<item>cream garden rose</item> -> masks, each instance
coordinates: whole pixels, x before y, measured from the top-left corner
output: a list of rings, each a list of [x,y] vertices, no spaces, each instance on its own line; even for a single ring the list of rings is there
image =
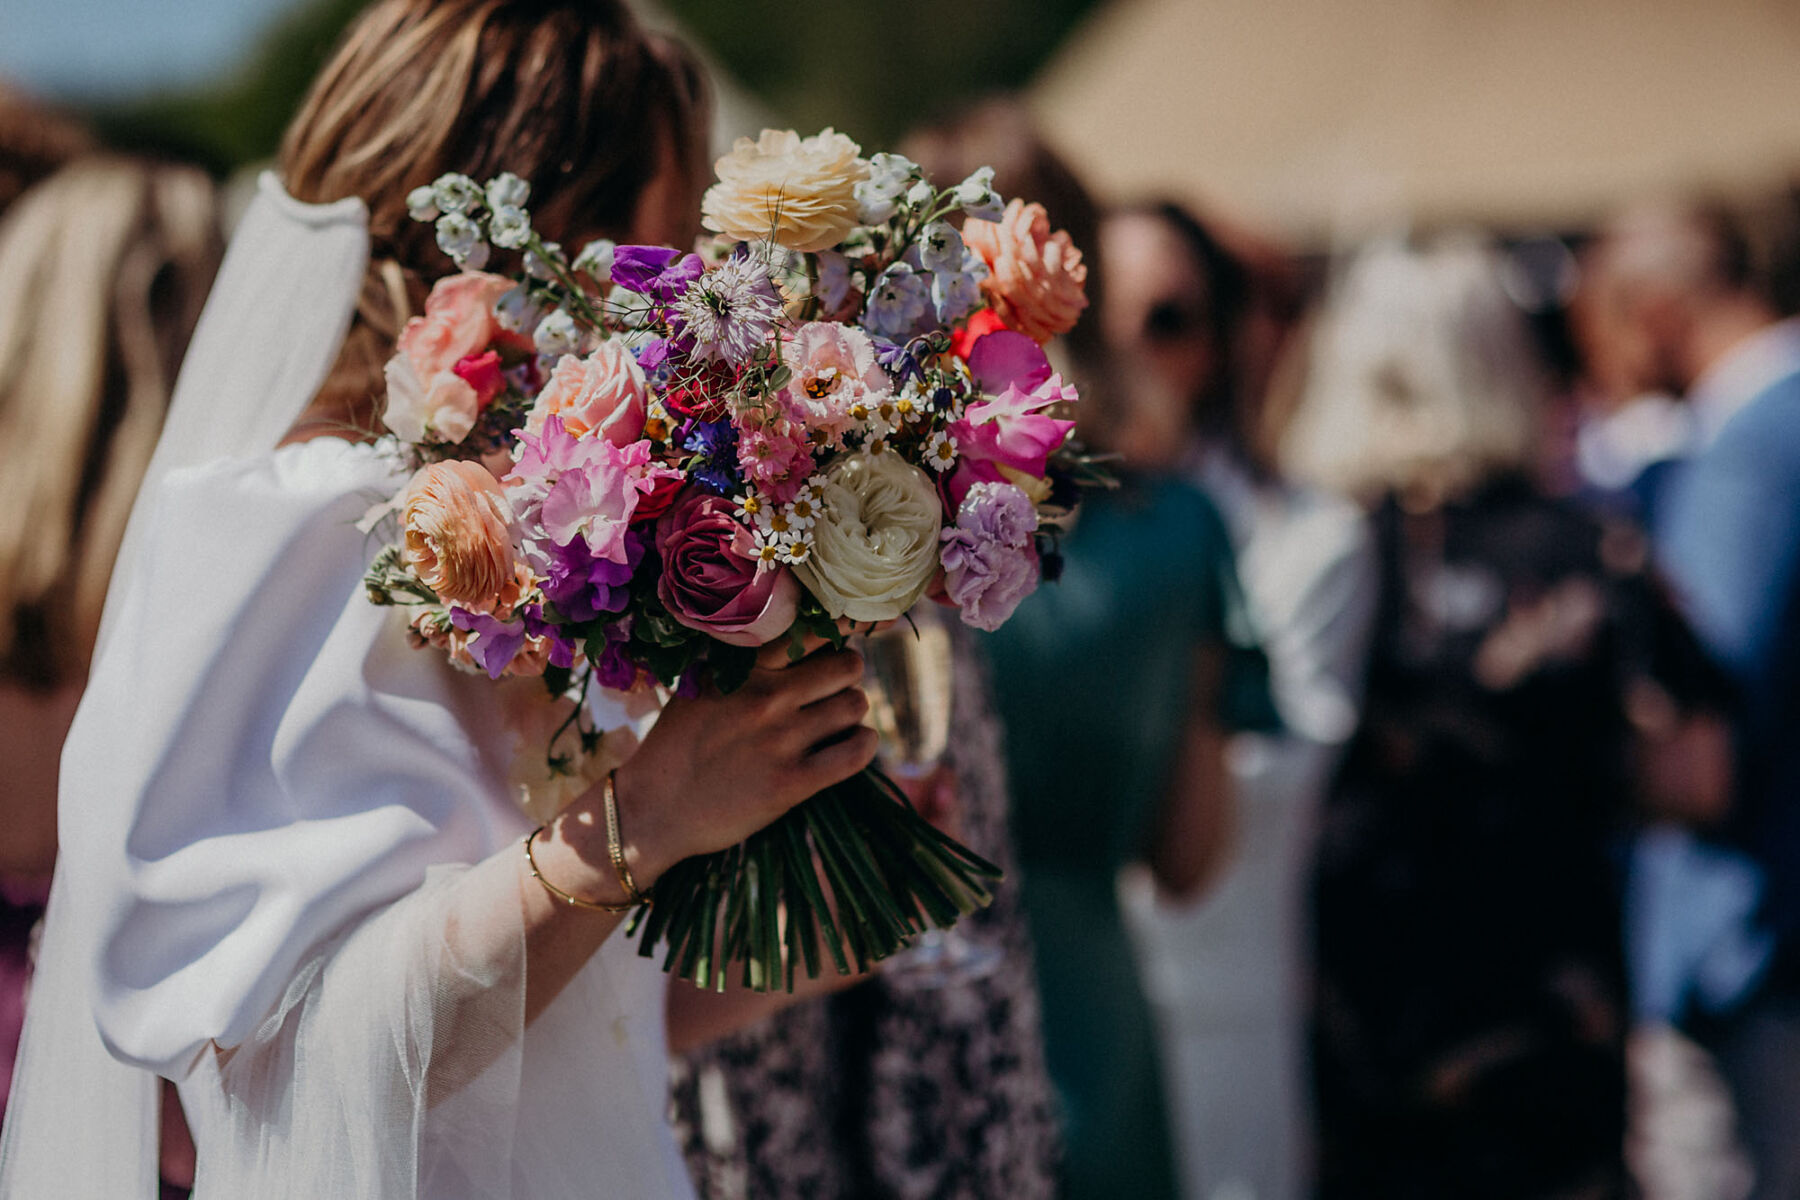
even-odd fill
[[[740,240],[768,239],[797,252],[818,252],[835,246],[859,222],[855,186],[868,177],[869,167],[856,142],[829,128],[807,139],[790,130],[764,130],[758,139],[738,138],[732,151],[714,164],[718,179],[706,192],[702,204],[704,227]]]
[[[818,494],[824,509],[814,526],[812,553],[793,570],[831,616],[861,623],[898,618],[920,599],[938,569],[942,506],[930,477],[896,452],[846,454],[828,467]]]

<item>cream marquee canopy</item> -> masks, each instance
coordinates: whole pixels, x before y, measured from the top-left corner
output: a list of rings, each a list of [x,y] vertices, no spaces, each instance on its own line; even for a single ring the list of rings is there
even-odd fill
[[[1169,191],[1316,245],[1399,222],[1482,221],[1517,230],[1584,225],[1626,197],[1692,187],[1748,188],[1783,180],[1800,165],[1800,0],[1113,0],[1077,30],[1034,87],[1030,100],[1051,135],[1103,192],[1114,197]]]

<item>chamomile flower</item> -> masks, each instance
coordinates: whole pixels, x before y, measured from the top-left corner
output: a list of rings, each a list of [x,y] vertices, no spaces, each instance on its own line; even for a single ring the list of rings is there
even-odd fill
[[[804,488],[784,508],[783,513],[790,527],[798,531],[810,530],[819,516],[819,507],[816,499],[810,489]]]
[[[940,473],[948,470],[956,464],[958,447],[954,438],[946,430],[939,430],[932,435],[925,448],[925,459],[927,466]]]
[[[796,539],[783,543],[779,560],[790,565],[797,565],[807,561],[811,558],[813,546],[811,540],[800,540]]]
[[[759,532],[769,538],[780,538],[792,533],[794,528],[785,508],[778,508],[765,504],[755,519]]]
[[[769,506],[754,489],[746,488],[744,491],[732,497],[732,502],[741,517],[751,523],[759,525],[764,515],[769,511]]]

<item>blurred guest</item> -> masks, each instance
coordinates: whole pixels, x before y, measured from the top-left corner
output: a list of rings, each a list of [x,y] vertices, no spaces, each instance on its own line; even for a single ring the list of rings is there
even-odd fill
[[[1247,713],[1267,715],[1266,678],[1254,671],[1228,671],[1230,629],[1241,634],[1243,621],[1229,540],[1213,505],[1161,462],[1127,462],[1121,490],[1089,497],[1062,547],[1066,560],[1059,583],[1039,589],[1000,631],[984,639],[992,659],[1013,794],[1012,826],[1043,1003],[1045,1048],[1061,1108],[1065,1146],[1061,1196],[1171,1198],[1179,1193],[1153,1020],[1136,971],[1116,892],[1117,871],[1128,862],[1147,860],[1170,893],[1191,896],[1204,889],[1226,854],[1231,818],[1223,762],[1228,674]],[[920,133],[904,146],[940,184],[991,163],[1000,193],[1037,198],[1085,256],[1090,301],[1105,306],[1097,209],[1070,167],[1045,144],[1017,104],[995,100],[956,122]],[[1083,437],[1096,446],[1116,446],[1126,400],[1092,311],[1049,350],[1082,386]]]
[[[1715,845],[1694,847],[1694,871],[1675,880],[1686,900],[1652,931],[1671,972],[1671,999],[1715,1052],[1738,1107],[1739,1127],[1756,1168],[1755,1200],[1800,1197],[1800,745],[1790,733],[1800,717],[1800,387],[1800,323],[1783,319],[1769,288],[1752,269],[1748,240],[1726,212],[1702,207],[1646,207],[1620,216],[1606,231],[1603,253],[1620,279],[1623,318],[1648,347],[1639,384],[1686,396],[1695,430],[1687,466],[1669,482],[1653,531],[1656,554],[1703,642],[1738,685],[1736,782]]]
[[[138,483],[160,431],[176,371],[219,261],[221,246],[213,184],[198,170],[112,157],[79,159],[24,193],[0,224],[0,471],[6,502],[0,506],[0,730],[8,772],[0,862],[0,1089],[11,1079],[29,972],[29,934],[40,913],[56,851],[56,801],[59,753],[84,684],[110,571]],[[177,1136],[168,1147],[168,1175],[191,1177],[191,1149]]]
[[[49,175],[69,160],[93,149],[92,139],[81,126],[0,81],[0,213],[4,211],[28,187]]]
[[[709,1200],[798,1200],[833,1197],[892,1197],[907,1200],[1051,1200],[1058,1141],[1050,1083],[1045,1067],[1031,949],[1007,841],[1007,790],[997,721],[983,664],[968,632],[947,621],[954,647],[950,734],[940,786],[952,788],[956,836],[1009,871],[992,905],[958,922],[957,933],[994,958],[977,970],[907,968],[904,958],[843,994],[795,1004],[754,1027],[676,1059],[674,1097],[678,1131],[700,1196]],[[671,1004],[704,1004],[709,997],[684,988],[671,995]]]
[[[1347,268],[1320,322],[1310,378],[1283,451],[1294,474],[1359,495],[1373,508],[1382,584],[1363,720],[1334,786],[1321,839],[1315,891],[1318,985],[1315,1046],[1323,1197],[1606,1198],[1623,1194],[1625,1004],[1618,885],[1607,848],[1627,795],[1628,725],[1620,670],[1626,627],[1596,525],[1570,507],[1542,496],[1531,478],[1544,385],[1523,318],[1499,283],[1493,256],[1476,242],[1447,241],[1423,251],[1377,246]]]
[[[1132,365],[1115,378],[1131,397],[1122,439],[1132,458],[1179,472],[1218,504],[1233,543],[1251,618],[1269,656],[1274,696],[1284,733],[1235,735],[1228,754],[1239,817],[1236,851],[1212,892],[1196,907],[1154,903],[1152,889],[1136,889],[1132,909],[1163,1034],[1186,1193],[1195,1200],[1297,1200],[1309,1190],[1310,1124],[1304,1049],[1304,884],[1322,795],[1356,720],[1376,592],[1375,559],[1363,512],[1353,504],[1319,489],[1285,484],[1263,453],[1261,386],[1266,386],[1280,335],[1245,336],[1266,286],[1194,216],[1171,203],[1121,210],[1106,218],[1101,239],[1111,275],[1101,323],[1115,361]]]
[[[1674,395],[1644,382],[1652,376],[1648,359],[1655,351],[1628,318],[1625,282],[1603,244],[1589,247],[1581,260],[1580,279],[1569,313],[1571,329],[1583,361],[1581,396],[1583,410],[1577,438],[1577,465],[1585,491],[1604,508],[1645,527],[1653,521],[1662,483],[1685,454],[1693,433],[1690,410]]]

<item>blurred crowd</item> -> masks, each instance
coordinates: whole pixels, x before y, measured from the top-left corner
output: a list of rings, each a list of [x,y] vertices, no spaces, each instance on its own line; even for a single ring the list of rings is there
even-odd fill
[[[786,1031],[692,1058],[676,1076],[696,1173],[707,1195],[964,1195],[1033,1194],[1023,1158],[1041,1159],[1060,1196],[1204,1200],[1800,1199],[1800,738],[1800,353],[1800,218],[1794,196],[1643,198],[1594,229],[1512,245],[1472,229],[1394,233],[1330,258],[1296,252],[1247,223],[1152,195],[1104,206],[1012,103],[999,100],[917,134],[904,149],[941,180],[992,163],[1001,194],[1037,197],[1084,252],[1091,308],[1055,353],[1084,395],[1080,434],[1119,478],[1067,532],[1062,575],[994,636],[957,639],[969,693],[952,754],[965,824],[1008,846],[1020,887],[991,920],[1016,953],[985,990],[875,1002],[855,991],[784,1018]],[[101,147],[75,123],[0,90],[0,729],[9,770],[0,863],[0,1089],[27,997],[31,936],[54,860],[57,751],[79,697],[113,554],[228,231],[221,187],[196,168]],[[1018,1081],[1013,1064],[1039,1052],[1000,1034],[1024,1010],[1040,1022],[1051,1095],[990,1084],[979,1108],[931,1107],[959,1073]],[[856,1168],[819,1163],[810,1192],[781,1176],[853,1102],[873,1146]],[[812,1099],[746,1142],[715,1119],[734,1073],[747,1109],[785,1086]],[[166,1121],[164,1167],[172,1195],[191,1180],[191,1150]],[[992,1171],[922,1172],[924,1162],[1006,1156]],[[956,1028],[960,1058],[930,1056]]]

